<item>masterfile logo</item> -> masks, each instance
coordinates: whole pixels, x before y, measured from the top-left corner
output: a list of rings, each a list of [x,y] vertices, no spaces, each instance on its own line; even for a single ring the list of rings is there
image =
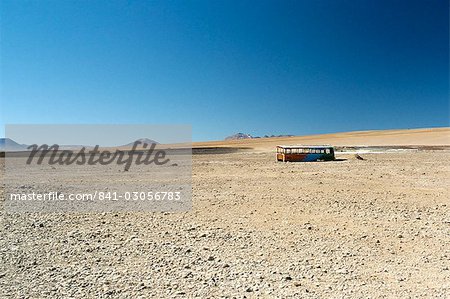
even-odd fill
[[[184,211],[191,208],[191,185],[192,163],[191,132],[190,126],[171,125],[7,125],[6,130],[7,137],[21,145],[20,150],[6,150],[5,177],[6,200],[4,206],[8,211],[19,212],[64,212],[79,211],[83,212],[126,211]]]

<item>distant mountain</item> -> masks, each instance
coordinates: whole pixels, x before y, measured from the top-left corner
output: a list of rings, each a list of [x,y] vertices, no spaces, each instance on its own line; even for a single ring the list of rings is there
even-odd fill
[[[269,135],[271,136],[267,135],[265,135],[261,138],[272,138],[287,137],[294,137],[294,135]]]
[[[225,140],[234,140],[247,139],[251,139],[255,137],[251,136],[253,135],[241,133],[237,133],[237,134],[232,135],[225,138]]]
[[[28,146],[24,144],[20,144],[9,138],[0,138],[0,151],[22,151],[27,150],[27,148]]]
[[[295,135],[264,135],[263,137],[257,136],[253,136],[249,134],[239,133],[232,135],[225,138],[225,140],[237,140],[246,139],[263,138],[267,138],[284,137],[292,137]]]
[[[149,144],[149,145],[153,143],[158,144],[160,143],[156,141],[148,138],[143,138],[139,139],[135,141],[122,146],[123,147],[132,147],[136,141],[142,142],[137,146],[141,148],[144,143]]]
[[[29,150],[26,148],[30,145],[23,144],[20,144],[9,138],[0,138],[0,151],[24,151]],[[89,149],[94,147],[93,146],[77,145],[59,145],[59,150],[79,150],[83,148]],[[160,144],[156,141],[148,138],[142,138],[137,140],[135,140],[141,142],[142,143],[137,146],[141,148],[144,143],[150,144],[154,143],[156,144]],[[122,147],[132,147],[134,143],[135,142],[131,142],[131,143],[121,146]]]

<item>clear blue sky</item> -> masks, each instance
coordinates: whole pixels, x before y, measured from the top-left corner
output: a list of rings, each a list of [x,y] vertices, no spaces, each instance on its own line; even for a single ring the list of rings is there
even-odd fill
[[[194,140],[221,139],[238,131],[258,135],[271,134],[305,134],[374,129],[449,126],[449,4],[447,0],[414,1],[408,0],[294,1],[37,1],[1,0],[1,123],[161,123],[192,124]]]

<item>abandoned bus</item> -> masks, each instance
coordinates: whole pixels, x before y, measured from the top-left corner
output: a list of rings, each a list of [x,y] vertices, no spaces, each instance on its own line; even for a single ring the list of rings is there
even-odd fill
[[[335,159],[334,152],[334,148],[328,145],[314,146],[306,146],[302,145],[296,146],[285,145],[281,145],[276,147],[276,160],[286,162],[301,162],[324,161],[330,161]]]

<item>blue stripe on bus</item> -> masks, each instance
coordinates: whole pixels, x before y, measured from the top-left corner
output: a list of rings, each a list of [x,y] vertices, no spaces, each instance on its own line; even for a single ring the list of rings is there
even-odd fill
[[[319,159],[324,155],[322,154],[307,154],[303,161],[308,162],[315,161]]]

